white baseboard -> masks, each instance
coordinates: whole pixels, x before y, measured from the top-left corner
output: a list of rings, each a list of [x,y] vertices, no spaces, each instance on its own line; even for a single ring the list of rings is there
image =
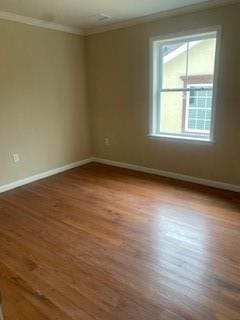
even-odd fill
[[[181,174],[150,168],[145,167],[126,163],[109,160],[100,158],[92,158],[92,161],[95,162],[113,166],[124,168],[156,175],[183,181],[185,181],[197,184],[203,185],[220,189],[228,190],[229,191],[240,192],[240,186],[225,183],[217,181],[214,181],[196,177]]]
[[[189,182],[221,189],[237,192],[240,192],[240,186],[224,183],[222,182],[209,180],[181,174],[150,168],[145,167],[126,163],[114,161],[106,159],[99,158],[93,157],[95,158],[90,158],[86,159],[73,163],[45,172],[28,177],[5,185],[0,186],[0,193],[2,193],[16,188],[47,177],[78,167],[89,163],[94,162],[100,163],[117,167],[119,167],[142,172],[175,179]]]
[[[92,158],[88,158],[88,159],[81,160],[77,162],[65,165],[61,167],[45,172],[28,177],[5,185],[0,186],[0,193],[2,193],[16,188],[30,183],[56,174],[84,165],[88,163],[92,162]]]

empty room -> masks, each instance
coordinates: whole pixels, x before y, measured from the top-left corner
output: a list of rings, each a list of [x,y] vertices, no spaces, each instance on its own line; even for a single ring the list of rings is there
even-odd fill
[[[240,34],[240,1],[234,0],[25,0],[0,0],[0,284],[0,320],[240,320]]]

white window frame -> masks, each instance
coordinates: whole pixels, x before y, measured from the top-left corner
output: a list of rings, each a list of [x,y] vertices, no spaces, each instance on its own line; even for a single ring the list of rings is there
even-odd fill
[[[150,113],[150,128],[148,136],[151,138],[164,139],[178,141],[198,142],[215,143],[215,137],[214,133],[215,123],[216,102],[217,90],[217,85],[219,66],[221,31],[221,26],[214,26],[208,28],[193,30],[186,32],[154,37],[150,38]],[[216,48],[214,72],[213,86],[212,109],[211,126],[210,133],[206,138],[206,135],[184,133],[180,134],[161,133],[158,127],[160,122],[156,120],[160,111],[158,99],[161,95],[161,92],[189,92],[190,88],[182,88],[160,89],[159,81],[163,80],[158,78],[160,73],[159,70],[159,58],[157,55],[159,51],[155,49],[155,45],[167,44],[173,44],[182,40],[185,41],[189,40],[194,41],[202,40],[205,35],[207,40],[212,32],[216,37]],[[197,90],[207,90],[203,86]]]
[[[186,101],[185,119],[185,128],[184,128],[186,132],[193,133],[195,132],[201,134],[209,134],[209,131],[207,130],[194,129],[190,129],[188,128],[189,112],[190,93],[190,92],[191,91],[187,92]],[[204,88],[208,87],[212,89],[209,90],[213,91],[211,83],[206,83],[202,84],[201,83],[197,84],[189,84],[188,87],[198,87],[196,88],[202,87],[200,88],[206,87]],[[211,133],[211,130],[210,131]]]

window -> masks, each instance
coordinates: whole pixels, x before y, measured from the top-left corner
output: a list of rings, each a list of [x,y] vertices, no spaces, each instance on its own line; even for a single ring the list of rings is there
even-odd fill
[[[218,33],[216,29],[212,31],[163,40],[159,39],[152,40],[153,69],[152,76],[152,112],[151,135],[168,137],[211,141],[213,136],[213,119],[214,103],[216,52]]]
[[[211,84],[207,85],[200,84],[188,87],[193,90],[187,92],[187,100],[185,116],[185,132],[193,132],[205,134],[209,134],[211,126],[212,102],[212,93]],[[207,88],[199,91],[198,89],[205,87]]]

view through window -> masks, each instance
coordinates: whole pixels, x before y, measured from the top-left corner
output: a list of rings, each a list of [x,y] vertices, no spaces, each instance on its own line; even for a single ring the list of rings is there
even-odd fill
[[[153,95],[152,134],[162,136],[175,137],[202,140],[212,140],[213,120],[215,66],[217,39],[218,31],[213,31],[207,33],[190,35],[186,37],[180,37],[173,39],[158,40],[153,40],[152,44],[153,52]]]

